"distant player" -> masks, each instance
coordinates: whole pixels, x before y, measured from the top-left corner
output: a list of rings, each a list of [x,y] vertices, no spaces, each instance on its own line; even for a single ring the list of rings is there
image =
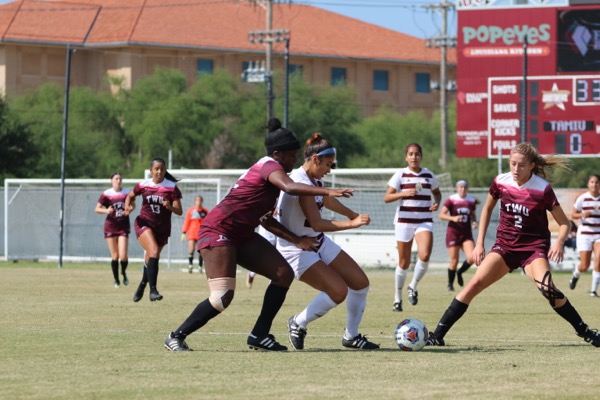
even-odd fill
[[[119,288],[121,283],[119,277],[119,261],[121,265],[121,272],[123,279],[123,284],[128,285],[129,281],[126,272],[128,264],[128,238],[130,231],[130,223],[129,216],[125,214],[125,199],[131,190],[122,188],[122,175],[117,172],[111,176],[112,187],[101,194],[94,211],[99,214],[105,214],[106,218],[104,224],[104,236],[107,243],[111,258],[111,267],[113,275],[115,288]],[[131,203],[129,213],[134,209],[135,204]]]
[[[200,227],[208,213],[207,209],[203,207],[203,196],[196,196],[194,200],[194,206],[190,207],[186,212],[184,223],[182,227],[182,240],[185,240],[187,235],[188,249],[188,272],[193,273],[193,259],[198,237]],[[198,253],[198,263],[199,267],[198,272],[203,273],[203,259],[200,253]]]
[[[399,262],[395,270],[395,293],[393,311],[399,312],[403,310],[402,304],[402,291],[407,277],[411,259],[411,249],[413,240],[416,240],[418,248],[418,258],[414,270],[413,278],[407,289],[408,300],[411,305],[416,305],[418,301],[417,283],[423,278],[427,271],[433,244],[433,225],[432,212],[437,211],[441,200],[441,194],[436,176],[430,170],[421,167],[423,153],[420,144],[413,143],[406,146],[405,151],[405,160],[408,166],[395,173],[389,181],[384,199],[385,203],[398,202],[394,220]]]
[[[462,275],[473,263],[471,256],[475,246],[472,231],[477,226],[476,217],[476,206],[479,202],[472,196],[468,195],[468,184],[466,180],[459,180],[456,184],[456,193],[450,196],[444,203],[439,214],[440,219],[448,222],[446,233],[446,246],[448,250],[450,259],[450,264],[448,268],[448,282],[447,291],[454,291],[454,282],[455,276],[460,287],[464,284]],[[462,249],[467,258],[457,272],[460,250]]]
[[[138,195],[142,197],[142,204],[139,215],[134,222],[135,231],[139,242],[145,251],[145,262],[142,279],[133,297],[134,302],[140,301],[143,296],[147,283],[150,283],[150,292],[149,297],[152,302],[162,300],[163,296],[157,291],[157,281],[159,269],[159,260],[162,249],[168,242],[171,231],[171,214],[182,215],[181,199],[182,195],[176,184],[177,180],[166,170],[166,162],[161,158],[156,158],[150,162],[151,178],[138,183],[126,198],[126,214],[131,203]]]
[[[430,333],[427,344],[431,346],[445,346],[444,337],[455,323],[463,316],[473,299],[485,289],[512,271],[520,268],[548,301],[553,310],[571,325],[579,337],[596,347],[600,347],[600,335],[597,330],[590,329],[563,293],[555,286],[548,261],[562,262],[564,246],[569,230],[569,221],[561,207],[551,186],[544,178],[548,169],[555,167],[568,168],[568,158],[554,155],[542,157],[530,143],[521,143],[511,149],[509,161],[510,172],[498,175],[491,184],[487,198],[482,210],[477,241],[472,257],[478,266],[474,275],[464,288],[457,294],[439,321],[434,332]],[[495,244],[486,256],[485,252],[485,238],[493,210],[500,200],[500,217]],[[558,238],[552,245],[548,226],[547,212],[550,212],[559,226]],[[533,329],[530,323],[529,329]]]
[[[574,270],[569,285],[570,289],[575,289],[578,280],[581,274],[589,269],[593,253],[594,263],[590,296],[593,297],[598,297],[598,287],[600,283],[600,175],[590,175],[587,180],[587,184],[588,192],[581,195],[575,201],[572,213],[572,219],[582,219],[577,231],[576,238],[576,247],[579,252],[580,258],[580,263]]]

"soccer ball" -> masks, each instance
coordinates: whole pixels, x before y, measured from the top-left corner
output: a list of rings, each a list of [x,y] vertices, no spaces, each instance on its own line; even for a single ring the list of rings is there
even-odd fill
[[[401,350],[406,351],[418,351],[424,348],[426,343],[426,339],[428,336],[428,331],[424,323],[417,319],[412,318],[408,318],[398,324],[394,332],[394,336],[396,343]]]

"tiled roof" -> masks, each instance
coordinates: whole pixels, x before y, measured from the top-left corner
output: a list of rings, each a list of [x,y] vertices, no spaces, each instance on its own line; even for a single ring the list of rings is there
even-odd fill
[[[249,31],[266,30],[266,11],[254,3],[235,0],[19,0],[0,6],[0,42],[33,42],[98,46],[150,45],[154,46],[242,51],[264,51],[264,45],[249,43],[248,36]],[[272,29],[287,29],[291,31],[290,52],[295,55],[304,55],[312,57],[335,57],[380,60],[437,63],[440,59],[440,50],[427,48],[424,40],[312,6],[292,4],[273,4]],[[451,50],[448,57],[450,63],[456,63],[455,51]],[[283,45],[277,43],[274,48],[281,50]]]

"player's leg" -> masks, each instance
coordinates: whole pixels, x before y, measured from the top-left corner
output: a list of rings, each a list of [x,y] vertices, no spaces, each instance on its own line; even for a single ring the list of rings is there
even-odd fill
[[[107,245],[110,253],[111,259],[111,268],[114,280],[114,287],[119,289],[120,285],[118,265],[118,236],[112,236],[106,238]]]
[[[399,262],[395,269],[395,285],[393,311],[400,312],[403,310],[402,305],[402,293],[408,274],[408,269],[410,265],[411,257],[411,251],[413,240],[412,238],[408,241],[397,241],[397,249]]]
[[[121,268],[121,272],[123,279],[123,284],[127,286],[129,282],[126,272],[128,265],[128,235],[123,235],[118,237],[118,251]]]
[[[448,276],[448,283],[447,287],[448,291],[454,291],[454,281],[456,276],[459,259],[459,255],[460,249],[458,246],[451,246],[447,248],[449,257]],[[462,286],[460,279],[459,281],[459,285]]]
[[[569,287],[571,290],[575,289],[579,278],[580,278],[581,274],[588,270],[590,266],[593,247],[592,235],[588,235],[579,233],[576,236],[576,246],[579,252],[579,256],[580,261],[576,268],[574,268],[572,276],[569,282]]]
[[[147,280],[150,285],[150,301],[160,301],[164,297],[157,291],[157,283],[159,268],[159,259],[162,246],[158,244],[154,233],[151,229],[145,229],[138,237],[140,244],[145,251],[145,267]]]
[[[465,255],[466,259],[458,270],[457,273],[457,281],[460,286],[463,286],[464,282],[463,273],[467,271],[474,262],[472,255],[475,245],[473,240],[465,240],[462,244],[462,249]]]
[[[433,232],[429,229],[418,228],[415,235],[415,240],[417,243],[418,251],[418,255],[412,280],[407,290],[408,294],[408,300],[410,304],[415,305],[418,303],[418,294],[417,287],[418,283],[425,275],[428,269],[429,261],[431,255],[433,243]]]
[[[190,239],[188,234],[188,242],[187,240],[188,246],[188,272],[191,273],[193,272],[193,261],[196,243],[196,241],[192,239]]]
[[[591,287],[590,296],[595,297],[599,297],[598,291],[598,287],[600,283],[600,239],[594,242],[593,247],[593,265],[592,282]]]

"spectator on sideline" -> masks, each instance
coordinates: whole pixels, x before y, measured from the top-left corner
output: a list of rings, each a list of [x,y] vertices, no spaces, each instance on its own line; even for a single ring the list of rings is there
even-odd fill
[[[456,184],[456,193],[450,196],[444,203],[439,214],[440,219],[448,222],[446,233],[446,246],[448,250],[450,259],[450,264],[448,268],[448,282],[447,291],[454,291],[454,281],[456,276],[458,285],[462,287],[464,283],[462,274],[469,269],[473,262],[471,256],[475,246],[472,231],[477,227],[476,216],[476,206],[479,202],[472,196],[468,195],[468,182],[465,180],[459,180]],[[467,258],[457,272],[460,250],[462,249]]]
[[[113,275],[115,288],[119,288],[121,283],[119,277],[119,261],[121,266],[121,272],[123,279],[123,284],[127,286],[129,282],[126,272],[128,264],[128,238],[130,231],[130,222],[128,214],[134,209],[135,204],[131,202],[129,212],[125,215],[125,199],[131,190],[122,188],[122,176],[118,171],[111,176],[112,187],[104,191],[101,195],[95,208],[96,213],[106,215],[104,226],[104,235],[111,257],[111,267]]]
[[[569,284],[570,289],[575,289],[578,280],[581,274],[585,272],[589,269],[593,252],[594,262],[590,295],[592,297],[598,297],[597,290],[600,283],[600,175],[593,174],[589,176],[587,180],[587,185],[588,191],[577,198],[574,204],[572,214],[572,219],[581,219],[576,236],[576,247],[579,252],[580,258],[579,264],[574,270],[571,278]]]
[[[393,307],[393,311],[398,312],[403,311],[402,291],[407,277],[411,259],[411,249],[413,240],[416,240],[418,248],[418,257],[414,270],[413,278],[407,289],[408,300],[411,305],[416,305],[418,301],[417,283],[423,278],[427,271],[433,244],[433,225],[432,212],[437,211],[441,200],[441,194],[436,176],[430,170],[420,167],[423,155],[422,148],[419,144],[411,143],[405,147],[405,160],[408,166],[395,173],[389,181],[384,198],[385,203],[398,202],[394,220],[399,262],[395,270],[395,295]]]
[[[478,267],[474,275],[464,288],[456,296],[427,340],[427,344],[433,346],[445,346],[444,337],[451,328],[462,316],[475,296],[513,270],[521,268],[548,301],[553,310],[573,326],[578,336],[596,347],[600,347],[600,336],[597,330],[593,330],[588,327],[566,297],[554,284],[548,261],[562,262],[564,243],[569,231],[569,221],[561,207],[551,186],[544,178],[548,169],[555,167],[568,169],[569,162],[567,158],[555,155],[542,157],[530,143],[521,143],[511,149],[509,161],[510,172],[498,175],[492,183],[480,217],[480,226],[476,245],[472,256]],[[501,203],[500,216],[495,244],[486,257],[485,250],[485,237],[492,213],[499,199]],[[559,226],[558,238],[552,245],[548,225],[547,212],[550,212]]]
[[[196,196],[194,200],[194,206],[190,207],[186,212],[184,223],[182,227],[182,234],[181,239],[185,240],[187,234],[188,250],[188,272],[193,273],[193,259],[198,237],[200,227],[208,213],[207,209],[203,207],[203,196]],[[200,253],[198,253],[198,266],[199,264],[198,272],[203,273],[203,259]]]
[[[164,297],[157,291],[157,281],[159,269],[159,260],[162,249],[168,242],[171,231],[171,214],[182,215],[181,199],[182,195],[176,184],[177,180],[166,170],[166,164],[163,158],[154,158],[150,164],[151,178],[136,184],[132,192],[128,194],[125,201],[126,215],[130,204],[138,195],[142,195],[142,204],[139,216],[135,219],[134,224],[136,235],[140,244],[145,251],[145,261],[142,279],[133,297],[134,302],[140,301],[143,296],[147,283],[150,282],[150,292],[149,297],[151,301],[160,301]]]
[[[352,196],[352,189],[329,189],[296,183],[287,175],[295,165],[300,144],[292,132],[282,127],[279,119],[273,118],[268,123],[268,131],[265,142],[267,156],[262,158],[245,172],[221,202],[211,210],[201,227],[198,243],[198,247],[205,261],[205,269],[210,293],[209,297],[197,305],[185,321],[165,338],[164,345],[170,351],[191,351],[184,339],[205,325],[208,321],[222,313],[231,303],[235,293],[237,264],[271,280],[265,293],[260,314],[247,339],[249,347],[256,350],[285,351],[286,347],[279,344],[270,332],[273,320],[281,307],[294,277],[292,269],[275,247],[255,231],[259,223],[272,232],[304,249],[314,248],[318,244],[315,239],[297,237],[272,218],[271,214],[281,191],[294,195]]]
[[[342,346],[349,348],[370,350],[378,349],[379,345],[372,342],[358,332],[366,305],[369,288],[369,279],[360,266],[337,244],[327,237],[323,232],[333,232],[356,228],[370,223],[370,215],[357,213],[347,207],[335,198],[320,196],[297,196],[281,193],[277,207],[278,221],[296,235],[315,238],[319,243],[316,251],[302,249],[284,239],[277,240],[277,248],[289,263],[294,271],[296,279],[304,282],[320,292],[304,310],[288,319],[289,341],[296,350],[304,350],[304,341],[309,323],[323,316],[329,311],[345,300],[347,313],[345,330],[342,339]],[[296,182],[323,188],[322,178],[336,167],[335,159],[336,155],[334,147],[318,133],[314,133],[306,142],[304,149],[304,164],[290,173],[290,178]],[[323,219],[321,214],[323,207],[345,216],[348,220],[333,220]]]

